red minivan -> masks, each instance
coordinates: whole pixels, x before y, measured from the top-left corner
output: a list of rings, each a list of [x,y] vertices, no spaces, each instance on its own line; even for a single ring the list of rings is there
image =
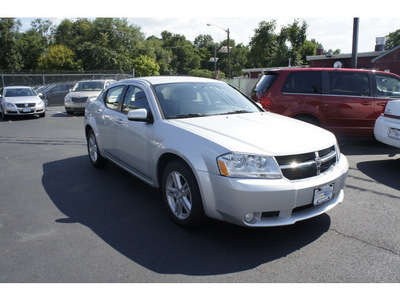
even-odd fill
[[[251,98],[262,105],[265,110],[302,120],[322,127],[340,136],[349,136],[372,137],[375,121],[381,115],[388,100],[395,98],[400,98],[400,76],[391,73],[371,70],[351,69],[316,68],[282,68],[284,69],[266,70],[253,89]]]

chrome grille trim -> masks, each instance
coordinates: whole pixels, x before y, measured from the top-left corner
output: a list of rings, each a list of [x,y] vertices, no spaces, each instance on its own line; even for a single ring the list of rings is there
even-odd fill
[[[334,165],[337,163],[337,153],[336,148],[337,147],[334,146],[318,151],[295,155],[281,156],[275,157],[275,158],[284,177],[290,180],[294,180],[305,179],[312,177],[317,176],[327,171]]]

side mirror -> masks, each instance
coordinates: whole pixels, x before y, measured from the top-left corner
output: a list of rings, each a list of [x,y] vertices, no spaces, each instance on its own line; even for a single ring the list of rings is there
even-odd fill
[[[43,98],[43,93],[39,93],[38,96],[42,98]]]
[[[153,117],[148,113],[146,109],[142,108],[144,109],[137,109],[129,111],[127,115],[128,120],[133,121],[145,122],[152,123],[154,122]]]

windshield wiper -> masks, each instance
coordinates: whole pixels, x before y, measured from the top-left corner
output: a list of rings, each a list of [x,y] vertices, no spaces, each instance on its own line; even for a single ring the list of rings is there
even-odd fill
[[[201,117],[208,116],[207,114],[191,113],[189,114],[183,114],[175,116],[174,118],[186,118]]]
[[[220,114],[222,115],[235,114],[247,113],[251,113],[251,111],[245,110],[235,110],[237,111],[232,111],[224,113]]]

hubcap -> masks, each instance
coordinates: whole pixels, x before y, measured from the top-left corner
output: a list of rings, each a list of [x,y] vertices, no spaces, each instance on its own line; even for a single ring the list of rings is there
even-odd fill
[[[190,188],[183,175],[176,171],[173,171],[168,175],[166,183],[166,194],[169,206],[171,210],[177,218],[183,220],[189,217],[191,211],[192,203]]]
[[[97,151],[98,151],[96,142],[95,138],[93,134],[91,134],[89,138],[89,153],[90,157],[94,163],[95,162],[97,161],[97,155],[98,157]]]

